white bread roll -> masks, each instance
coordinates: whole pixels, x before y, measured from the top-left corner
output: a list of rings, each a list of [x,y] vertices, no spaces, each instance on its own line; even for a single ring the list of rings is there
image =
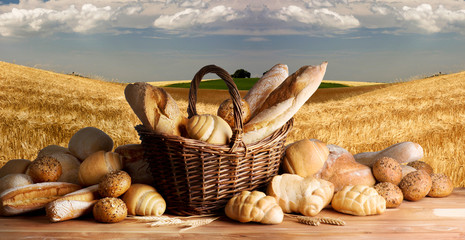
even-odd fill
[[[270,196],[266,196],[264,192],[256,191],[251,192],[249,191],[242,191],[241,193],[236,195],[230,199],[225,207],[225,214],[230,218],[236,220],[240,222],[258,222],[264,224],[278,224],[282,222],[284,215],[283,211],[279,205],[277,204],[276,199]]]
[[[244,97],[244,100],[249,104],[250,114],[251,117],[255,116],[258,110],[265,101],[271,92],[279,86],[288,76],[288,66],[284,64],[276,64],[263,75],[252,87],[247,93]]]
[[[232,136],[232,132],[231,127],[227,124],[225,120],[217,116],[208,114],[201,115],[196,115],[190,118],[187,123],[187,132],[190,138],[199,140],[214,144],[227,144]]]
[[[14,188],[7,190],[0,194],[0,215],[6,216],[15,215],[39,209],[43,208],[49,203],[68,193],[73,192],[81,188],[79,185],[61,182],[45,182],[41,183],[32,184]]]
[[[122,199],[125,203],[127,207],[129,215],[154,216],[160,216],[165,212],[166,208],[166,203],[162,196],[151,186],[143,184],[132,184],[130,188],[126,192],[123,196]]]
[[[113,152],[109,152],[99,151],[94,153],[84,160],[81,164],[79,170],[78,178],[79,182],[82,186],[88,186],[96,184],[100,182],[100,181],[106,174],[116,170],[122,170],[122,161],[120,155]]]
[[[14,160],[10,160],[1,168],[0,169],[0,178],[1,178],[9,174],[14,174],[18,173],[19,174],[26,173],[26,171],[31,161],[26,159],[12,159]]]
[[[137,83],[127,85],[124,92],[127,101],[137,116],[145,127],[157,133],[182,136],[186,119],[182,115],[176,102],[163,88],[156,87],[144,82],[135,82]]]
[[[99,129],[94,127],[87,127],[79,130],[72,136],[68,144],[68,148],[71,153],[81,161],[85,159],[90,155],[98,151],[111,151],[113,148],[113,140],[106,133]]]
[[[14,174],[9,174],[1,178],[0,179],[0,194],[4,191],[12,188],[33,184],[33,180],[32,179],[29,175],[25,174],[22,174],[16,173]]]
[[[243,143],[247,144],[253,143],[265,138],[275,131],[280,128],[297,113],[300,108],[313,94],[318,88],[326,72],[327,62],[323,62],[321,65],[315,66],[304,66],[290,76],[277,88],[269,94],[269,96],[249,122],[244,127]]]
[[[326,144],[320,141],[316,140],[303,139],[288,145],[286,148],[284,157],[282,161],[283,170],[288,173],[295,174],[305,178],[306,177],[312,176],[320,170],[323,166],[329,155],[329,150],[326,145]]]

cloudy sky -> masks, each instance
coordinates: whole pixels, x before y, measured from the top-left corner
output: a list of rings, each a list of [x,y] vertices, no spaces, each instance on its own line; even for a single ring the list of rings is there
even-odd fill
[[[231,72],[243,67],[257,77],[276,63],[286,63],[292,73],[301,66],[329,61],[325,79],[338,80],[390,82],[430,75],[439,72],[456,72],[465,70],[465,0],[404,1],[396,0],[219,0],[141,0],[135,1],[107,0],[85,1],[57,0],[32,0],[6,1],[2,0],[0,6],[0,60],[65,73],[75,72],[79,74],[123,82],[179,80],[190,79],[203,65],[216,64]]]

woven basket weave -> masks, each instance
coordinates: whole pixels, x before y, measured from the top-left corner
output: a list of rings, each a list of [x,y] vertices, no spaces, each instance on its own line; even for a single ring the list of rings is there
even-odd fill
[[[180,215],[194,215],[215,213],[222,211],[228,200],[238,193],[245,190],[251,191],[266,186],[273,176],[278,173],[280,163],[284,150],[284,143],[293,123],[292,119],[279,129],[264,139],[253,144],[245,145],[242,141],[243,127],[241,107],[240,103],[241,97],[233,80],[227,72],[221,68],[213,65],[208,65],[199,70],[192,80],[189,95],[189,101],[188,112],[189,118],[197,114],[196,106],[198,85],[205,74],[214,73],[223,79],[228,87],[234,107],[235,123],[230,145],[222,145],[210,144],[203,141],[178,136],[154,133],[141,125],[135,126],[145,151],[145,158],[149,162],[156,189],[162,194],[167,203],[167,209],[172,213]]]

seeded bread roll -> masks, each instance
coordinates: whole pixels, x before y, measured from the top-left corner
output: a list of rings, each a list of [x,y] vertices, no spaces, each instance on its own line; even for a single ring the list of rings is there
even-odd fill
[[[121,199],[126,203],[128,210],[128,214],[132,215],[151,216],[160,216],[165,212],[166,208],[166,203],[162,196],[151,186],[143,184],[132,184],[130,188],[126,192]]]
[[[107,174],[102,179],[99,184],[98,191],[101,197],[118,197],[122,195],[128,190],[131,185],[131,178],[127,172],[119,170],[118,171],[114,171]]]
[[[449,196],[453,191],[454,187],[453,183],[450,178],[446,175],[442,173],[433,173],[431,176],[432,181],[432,185],[431,189],[428,194],[428,196],[433,197],[438,197],[436,198]]]
[[[122,163],[121,158],[119,154],[112,152],[108,152],[100,151],[91,155],[82,162],[80,166],[78,180],[79,178],[79,183],[83,186],[88,186],[98,184],[105,175],[113,171],[122,169]]]
[[[432,174],[434,173],[433,168],[427,163],[423,161],[419,161],[419,160],[417,161],[409,162],[407,165],[416,169],[417,170],[422,170],[426,172],[431,175]]]
[[[98,151],[111,151],[113,148],[113,140],[106,133],[99,129],[94,127],[86,127],[77,131],[71,138],[68,144],[68,148],[71,153],[81,161],[83,161],[89,156],[94,153]]]
[[[127,215],[127,208],[125,204],[121,199],[117,198],[113,198],[107,197],[97,201],[93,208],[93,215],[96,221],[106,223],[115,223],[123,221]]]
[[[373,166],[372,171],[375,178],[380,182],[389,182],[395,184],[393,185],[398,185],[402,179],[402,169],[400,165],[395,159],[387,157],[383,157],[379,159],[378,159]]]
[[[49,203],[71,192],[73,192],[81,188],[79,185],[61,182],[44,182],[42,183],[37,183],[9,189],[0,194],[0,214],[4,216],[15,215],[39,209],[43,208]]]
[[[58,180],[62,173],[62,168],[61,164],[56,158],[50,157],[45,156],[40,158],[35,159],[27,168],[26,172],[32,179],[35,183],[46,182],[54,182]]]
[[[378,194],[383,197],[386,201],[386,207],[389,208],[394,208],[399,207],[403,200],[403,195],[401,190],[398,186],[393,184],[389,182],[382,182],[377,184],[374,187]]]
[[[62,169],[62,173],[57,182],[68,182],[78,184],[78,177],[79,167],[81,162],[73,155],[71,153],[68,149],[60,146],[54,145],[49,145],[39,151],[37,158],[45,157],[49,157],[54,158],[60,162]]]
[[[0,179],[0,194],[4,191],[12,188],[33,184],[32,178],[28,175],[24,174],[8,174]]]
[[[405,199],[412,201],[417,201],[423,198],[428,194],[430,190],[432,185],[432,181],[430,175],[426,172],[422,170],[417,170],[406,175],[402,180],[399,185],[400,189],[401,189]]]
[[[14,174],[18,173],[20,174],[25,173],[31,161],[26,159],[12,159],[14,160],[10,160],[4,164],[2,168],[0,168],[0,178],[1,178],[9,174]]]

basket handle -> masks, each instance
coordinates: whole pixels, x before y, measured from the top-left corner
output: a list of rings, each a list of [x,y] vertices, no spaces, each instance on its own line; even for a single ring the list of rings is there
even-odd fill
[[[220,77],[226,84],[228,88],[231,99],[233,104],[234,120],[233,135],[231,139],[231,153],[242,141],[242,137],[243,125],[242,114],[241,97],[237,87],[234,81],[227,71],[222,68],[215,65],[207,65],[200,69],[195,75],[191,83],[189,92],[188,115],[188,119],[197,114],[196,106],[198,89],[200,82],[205,75],[209,73],[214,73]]]

